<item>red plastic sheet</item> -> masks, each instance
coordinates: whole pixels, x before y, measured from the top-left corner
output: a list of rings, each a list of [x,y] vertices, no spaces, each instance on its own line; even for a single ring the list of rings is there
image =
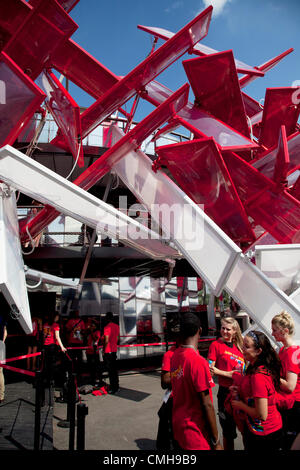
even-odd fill
[[[272,59],[261,65],[256,68],[264,73],[270,70],[277,65],[280,61],[294,50],[292,47],[284,52]],[[247,74],[240,78],[239,82],[240,84],[241,89],[242,88],[249,84],[258,78],[256,75],[251,74]]]
[[[49,65],[54,68],[74,83],[96,99],[100,97],[117,83],[120,81],[119,77],[109,70],[71,39],[59,45],[51,57]]]
[[[82,113],[82,129],[83,137],[85,137],[107,117],[115,111],[138,92],[143,90],[148,83],[185,53],[207,34],[212,12],[212,7],[208,7],[164,44],[149,56],[127,75],[118,82],[90,107]]]
[[[279,191],[277,185],[235,154],[231,152],[224,152],[223,157],[239,196],[245,208],[247,214],[252,217],[256,225],[260,225],[281,243],[300,243],[300,202],[284,191]]]
[[[3,50],[18,64],[20,68],[25,71],[34,81],[42,71],[47,61],[57,46],[72,35],[78,26],[55,0],[42,0],[37,7],[32,10],[20,27],[10,39]]]
[[[108,150],[80,175],[73,183],[81,187],[86,190],[90,189],[96,182],[110,170],[112,166],[124,156],[126,152],[138,147],[155,129],[169,119],[185,105],[188,98],[188,94],[189,84],[184,85],[160,106],[151,113],[131,130],[112,147]],[[28,224],[20,222],[20,234],[21,238],[25,239],[29,236],[26,231],[27,226],[33,238],[39,233],[59,215],[59,212],[47,205],[43,210],[38,213]]]
[[[232,51],[227,51],[215,54],[204,57],[183,61],[184,68],[194,93],[197,102],[201,109],[203,109],[235,129],[247,137],[251,137],[250,136],[245,110]]]
[[[277,144],[280,127],[285,124],[287,137],[296,131],[296,126],[299,115],[300,109],[293,101],[293,96],[296,89],[295,87],[288,87],[286,88],[267,88],[265,98],[264,107],[261,125],[261,131],[259,139],[259,143],[267,148],[270,148]]]
[[[281,185],[285,185],[287,182],[287,176],[289,164],[290,162],[288,148],[286,132],[285,126],[281,126],[278,143],[276,158],[276,162],[274,172],[273,179],[277,184]]]
[[[213,137],[222,150],[246,151],[258,148],[257,144],[219,120],[199,108],[199,107],[188,102],[177,114],[177,117],[179,124],[190,130],[197,138],[208,137]],[[143,97],[151,103],[156,106],[164,102],[172,93],[172,91],[163,85],[156,81],[153,81],[146,86],[146,93]]]
[[[0,3],[0,49],[2,50],[11,37],[21,25],[26,18],[30,13],[32,9],[29,5],[25,0],[2,0]]]
[[[289,162],[287,170],[287,175],[291,174],[295,171],[300,168],[300,131],[287,138],[287,142],[289,157]],[[260,173],[272,180],[274,173],[275,169],[277,152],[277,147],[271,151],[269,151],[260,158],[254,161],[252,164],[253,167],[260,171]]]
[[[75,160],[79,161],[77,166],[82,167],[84,164],[83,149],[80,141],[81,139],[81,131],[80,110],[77,104],[53,73],[46,71],[43,75],[42,82],[47,95],[46,104],[57,124],[59,128],[59,132],[55,139],[50,142],[59,147],[70,149]]]
[[[157,164],[166,165],[177,182],[187,195],[198,204],[203,204],[205,212],[236,242],[253,242],[255,237],[242,204],[241,203],[231,179],[230,175],[216,144],[213,139],[201,139],[188,142],[158,147],[156,151],[159,157]]]
[[[80,0],[57,0],[57,3],[59,3],[65,11],[70,12],[76,5],[79,1]],[[29,4],[34,7],[37,6],[40,0],[29,0]]]
[[[45,98],[45,96],[42,92],[22,71],[3,51],[0,55],[0,120],[1,124],[0,129],[0,145],[2,146],[7,144],[12,145],[21,131],[22,131]]]

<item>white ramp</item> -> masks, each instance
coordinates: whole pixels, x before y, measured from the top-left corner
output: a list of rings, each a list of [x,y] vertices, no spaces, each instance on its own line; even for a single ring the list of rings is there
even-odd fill
[[[13,311],[15,318],[17,318],[26,334],[33,332],[25,278],[23,259],[21,251],[21,247],[19,237],[19,227],[16,206],[15,192],[7,188],[5,184],[0,184],[0,288],[3,295]]]
[[[291,312],[296,324],[296,339],[300,339],[300,310],[297,305],[242,254],[239,248],[182,190],[162,172],[153,173],[151,160],[140,150],[128,152],[125,157],[112,168],[138,199],[142,203],[146,206],[153,219],[162,226],[164,232],[169,233],[174,243],[197,272],[209,285],[216,296],[224,289],[244,308],[266,334],[270,335],[271,327],[271,318],[283,309]],[[175,222],[161,215],[162,211],[157,210],[161,206],[166,206],[166,211],[172,207],[176,213]],[[123,134],[121,130],[113,126],[112,131],[113,143],[121,138]]]
[[[300,244],[277,244],[273,245],[259,245],[255,246],[255,254],[256,266],[272,281],[282,290],[288,294],[295,290],[295,286],[300,285]]]
[[[181,257],[180,253],[161,239],[158,234],[151,231],[146,227],[122,213],[110,205],[96,198],[86,191],[26,156],[17,150],[8,145],[0,148],[0,180],[5,181],[8,185],[18,189],[23,193],[45,204],[49,204],[59,211],[97,230],[98,233],[103,233],[112,238],[119,239],[125,244],[155,259],[161,259],[167,261],[173,258]]]

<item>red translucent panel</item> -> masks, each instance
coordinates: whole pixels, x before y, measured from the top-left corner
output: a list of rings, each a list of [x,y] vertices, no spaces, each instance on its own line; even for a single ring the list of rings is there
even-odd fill
[[[31,12],[31,8],[28,3],[24,0],[2,0],[0,3],[0,47],[1,51],[10,38],[21,25],[26,18]]]
[[[249,164],[233,153],[231,152],[225,152],[223,157],[239,196],[245,208],[247,214],[252,217],[256,225],[260,225],[267,231],[277,240],[282,243],[299,243],[300,239],[300,202],[284,191],[278,191],[277,185],[263,175]]]
[[[198,204],[203,204],[205,212],[236,242],[252,242],[255,238],[246,214],[235,189],[223,159],[213,139],[201,139],[188,142],[158,147],[156,151],[159,157],[158,164],[166,165],[177,182],[187,195]]]
[[[300,201],[300,175],[294,184],[290,192],[292,196]]]
[[[82,126],[83,138],[87,135],[105,119],[143,88],[152,80],[180,57],[207,34],[212,12],[212,7],[208,7],[188,24],[142,62],[126,76],[123,78],[82,114]]]
[[[204,57],[183,61],[183,65],[198,104],[201,108],[221,120],[248,137],[250,136],[245,110],[240,88],[232,50],[219,53]]]
[[[75,6],[79,1],[80,0],[57,0],[57,3],[59,3],[65,11],[70,12]],[[40,0],[29,0],[29,4],[35,7],[36,6],[37,6]]]
[[[292,47],[274,58],[256,68],[264,73],[270,70],[280,62],[280,61],[294,50]],[[247,74],[240,78],[239,82],[241,88],[245,87],[245,86],[250,84],[253,81],[258,77],[252,74]]]
[[[167,40],[172,37],[173,37],[174,33],[162,28],[155,27],[151,27],[140,25],[138,25],[138,28],[146,32],[151,34],[155,37],[165,40]],[[264,76],[264,73],[256,68],[250,66],[239,60],[235,59],[235,62],[238,73],[246,73],[253,74],[259,76]],[[196,55],[204,56],[208,55],[218,53],[218,51],[207,46],[202,44],[197,44],[193,47],[192,52]]]
[[[249,150],[257,148],[257,144],[253,142],[221,121],[215,118],[195,105],[193,105],[189,102],[186,106],[181,109],[177,114],[177,119],[179,120],[179,124],[190,130],[197,138],[206,137],[213,137],[222,150],[233,150],[237,151],[242,150]],[[162,103],[172,94],[172,91],[158,82],[153,81],[147,85],[144,97],[148,101],[157,106]]]
[[[105,67],[77,44],[72,40],[70,39],[59,45],[51,57],[51,65],[58,71],[92,96],[97,99],[101,96],[121,79]]]
[[[79,107],[67,91],[53,73],[49,72],[45,72],[41,78],[41,82],[47,95],[46,105],[54,118],[59,128],[58,136],[50,143],[59,147],[70,149],[75,160],[78,159],[78,166],[81,167],[84,165],[84,161],[82,145],[80,145],[81,134],[80,111]]]
[[[287,173],[288,175],[300,168],[300,134],[299,132],[287,138],[287,142],[289,157],[289,161]],[[260,171],[263,175],[271,179],[273,178],[275,168],[277,152],[277,147],[275,149],[267,153],[259,159],[252,163],[253,167]]]
[[[0,55],[0,120],[1,124],[0,129],[0,145],[13,144],[19,134],[28,123],[30,119],[46,97],[41,91],[3,51]]]
[[[131,130],[112,147],[108,150],[80,175],[73,183],[81,187],[86,190],[90,189],[96,182],[110,170],[112,166],[124,156],[126,152],[137,148],[154,130],[172,117],[186,102],[188,98],[188,92],[189,86],[187,84],[182,87],[160,106],[151,113]],[[20,224],[20,234],[23,239],[27,237],[26,228],[27,226],[33,238],[59,215],[58,211],[48,206],[43,209],[27,224]]]
[[[176,91],[172,96],[140,122],[112,147],[106,151],[103,155],[78,177],[74,182],[85,189],[87,189],[97,182],[102,177],[125,155],[127,149],[130,150],[138,148],[146,138],[152,134],[152,132],[169,119],[186,104],[188,97],[189,85],[187,84]]]
[[[34,80],[40,74],[49,58],[59,43],[68,38],[76,30],[78,26],[55,0],[43,0],[27,17],[25,21],[12,37],[6,45],[4,51]]]
[[[289,164],[290,163],[289,156],[287,140],[285,126],[281,126],[277,150],[276,161],[273,178],[274,181],[279,184],[285,184],[287,181],[287,176]]]
[[[259,139],[259,143],[267,148],[270,148],[277,144],[278,135],[281,125],[285,125],[287,136],[295,132],[300,110],[293,102],[293,98],[296,88],[294,87],[289,87],[287,88],[268,88],[266,91],[262,121],[261,126],[261,131]]]

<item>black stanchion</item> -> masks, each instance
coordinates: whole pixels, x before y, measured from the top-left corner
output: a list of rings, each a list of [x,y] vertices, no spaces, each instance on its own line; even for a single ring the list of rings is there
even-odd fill
[[[34,436],[34,450],[39,450],[40,446],[40,435],[41,413],[41,406],[43,390],[43,381],[42,372],[40,371],[36,371],[35,380],[36,393],[35,394],[35,415]]]
[[[81,403],[77,405],[77,450],[85,450],[85,419],[88,414],[88,408],[86,404]]]
[[[69,392],[70,394],[68,402],[68,416],[70,425],[69,438],[69,450],[74,450],[75,432],[76,420],[75,422],[76,412],[76,373],[74,373],[70,374]]]

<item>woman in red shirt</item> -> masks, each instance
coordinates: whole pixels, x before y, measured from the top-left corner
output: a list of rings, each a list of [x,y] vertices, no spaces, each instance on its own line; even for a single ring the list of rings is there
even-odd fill
[[[279,450],[281,445],[282,437],[282,419],[276,404],[276,391],[280,386],[280,361],[268,338],[262,332],[256,331],[250,331],[244,338],[243,347],[243,351],[245,359],[248,363],[245,376],[239,390],[240,400],[231,400],[232,409],[244,411],[246,418],[246,422],[244,428],[243,437],[245,450],[258,452],[260,451]]]
[[[45,357],[44,368],[46,378],[49,383],[54,379],[54,367],[57,359],[58,347],[59,346],[62,352],[66,353],[66,349],[62,343],[59,332],[60,330],[59,324],[57,322],[58,316],[55,312],[51,315],[46,315],[44,324],[43,325],[43,344],[45,353]]]
[[[229,388],[233,383],[232,376],[235,371],[242,372],[244,367],[244,359],[242,351],[243,340],[238,322],[233,317],[226,317],[221,320],[221,337],[210,345],[208,356],[211,374],[218,376],[218,407],[219,419],[222,429],[224,450],[234,450],[234,440],[237,436],[236,429],[236,424],[232,416],[226,410],[224,405],[229,392]]]
[[[285,311],[283,311],[272,319],[272,334],[275,340],[282,343],[283,345],[279,352],[279,356],[281,363],[281,372],[280,387],[283,392],[292,395],[295,400],[293,407],[291,409],[281,410],[283,421],[283,427],[284,435],[283,446],[284,450],[290,449],[293,441],[300,432],[300,346],[294,345],[293,338],[295,328],[293,319],[289,313]]]

